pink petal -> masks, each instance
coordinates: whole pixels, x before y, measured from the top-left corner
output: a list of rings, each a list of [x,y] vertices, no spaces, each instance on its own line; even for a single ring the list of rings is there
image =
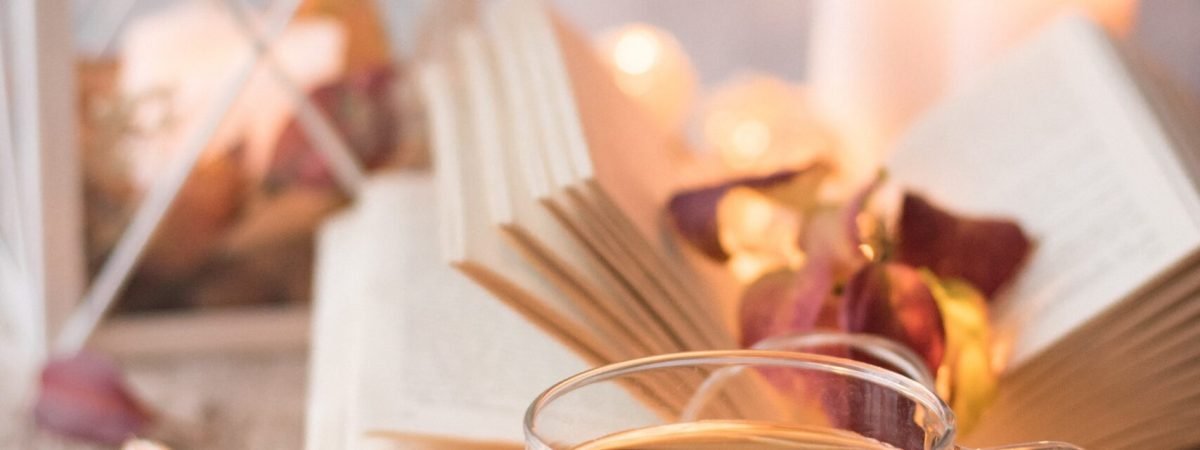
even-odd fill
[[[770,337],[809,331],[815,328],[831,295],[833,286],[832,266],[829,260],[810,260],[800,272],[784,271],[775,272],[763,276],[744,291],[739,311],[739,322],[742,330],[741,343],[742,347],[749,347],[761,340]]]
[[[50,431],[84,440],[105,444],[116,445],[137,434],[151,422],[151,415],[134,396],[126,385],[119,370],[111,360],[94,354],[80,353],[73,356],[52,360],[42,369],[40,389],[34,411],[35,420],[40,427]]]
[[[1020,226],[1011,221],[991,218],[964,218],[953,215],[935,206],[916,194],[906,192],[899,221],[898,260],[915,267],[927,267],[941,278],[959,278],[968,281],[988,298],[993,298],[996,292],[1013,279],[1031,252],[1032,243]]]

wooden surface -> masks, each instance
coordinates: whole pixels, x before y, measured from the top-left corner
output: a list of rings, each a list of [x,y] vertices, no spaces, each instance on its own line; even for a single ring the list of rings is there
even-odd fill
[[[177,356],[123,361],[133,388],[166,419],[154,434],[171,437],[177,449],[303,449],[306,355],[302,350],[289,352],[234,355]],[[101,449],[105,448],[65,440],[37,431],[30,421],[29,414],[17,411],[0,418],[0,449]]]

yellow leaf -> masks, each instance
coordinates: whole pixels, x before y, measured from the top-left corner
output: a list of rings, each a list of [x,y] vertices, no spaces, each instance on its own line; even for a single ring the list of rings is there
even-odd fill
[[[967,282],[956,279],[940,279],[929,270],[921,269],[921,276],[930,289],[942,315],[946,334],[946,353],[941,366],[937,372],[938,394],[954,409],[960,429],[964,433],[969,431],[993,399],[998,378],[992,366],[988,351],[990,347],[990,330],[987,314],[987,306],[984,296]]]

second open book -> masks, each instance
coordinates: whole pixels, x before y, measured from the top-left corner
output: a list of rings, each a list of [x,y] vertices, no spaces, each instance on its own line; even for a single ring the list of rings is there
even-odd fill
[[[673,186],[666,139],[615,87],[585,40],[534,0],[495,1],[458,29],[448,30],[419,75],[436,162],[435,179],[382,180],[369,186],[358,209],[331,223],[322,236],[309,448],[363,448],[363,440],[405,448],[520,447],[520,411],[548,383],[588,366],[662,352],[734,347],[731,285],[711,271],[698,278],[658,221]],[[1077,17],[1056,25],[922,119],[904,139],[889,166],[895,179],[958,211],[1014,216],[1039,242],[1034,257],[993,318],[1010,360],[996,401],[971,439],[984,444],[1058,438],[1097,448],[1177,448],[1200,444],[1194,404],[1200,397],[1200,307],[1195,255],[1200,248],[1200,198],[1197,194],[1197,142],[1183,120],[1190,112],[1158,83],[1149,81],[1133,54],[1112,44],[1099,28]]]

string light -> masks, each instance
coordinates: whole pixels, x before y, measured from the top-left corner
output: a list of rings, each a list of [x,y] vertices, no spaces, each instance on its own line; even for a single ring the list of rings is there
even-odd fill
[[[763,75],[745,75],[717,88],[706,103],[702,121],[705,144],[717,152],[726,166],[739,171],[768,171],[790,166],[802,165],[818,157],[832,145],[832,139],[827,129],[808,109],[801,89],[777,78]]]

